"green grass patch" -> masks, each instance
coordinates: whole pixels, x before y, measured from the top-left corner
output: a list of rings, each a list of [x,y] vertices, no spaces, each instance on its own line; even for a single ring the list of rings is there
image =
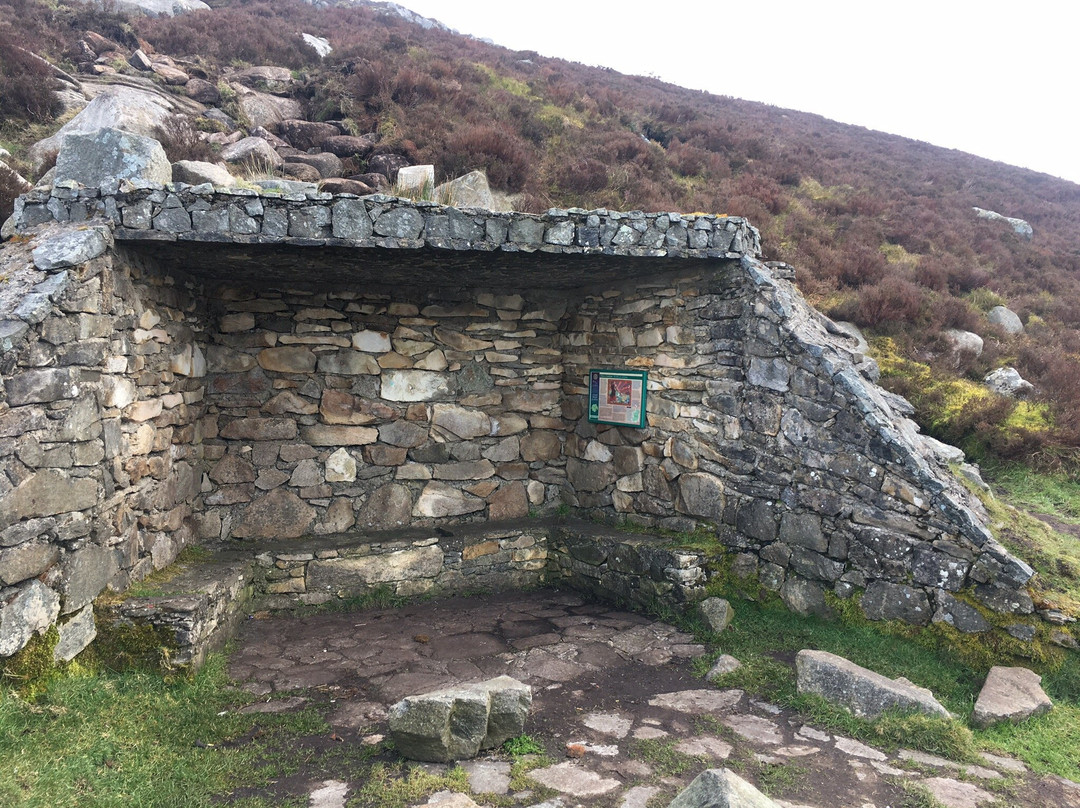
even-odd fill
[[[544,753],[544,748],[542,744],[527,734],[523,734],[504,742],[503,749],[507,754],[513,757],[520,757],[526,755],[539,755]]]
[[[267,757],[269,748],[292,748],[284,739],[326,730],[325,722],[311,709],[288,715],[240,715],[234,710],[250,697],[228,688],[224,658],[218,654],[194,678],[167,680],[160,675],[138,671],[115,673],[80,670],[50,680],[32,700],[9,688],[0,691],[0,784],[0,804],[47,808],[84,807],[210,806],[237,788],[262,786],[297,764],[286,754]]]
[[[985,466],[982,470],[985,478],[1004,493],[1006,497],[1012,504],[1043,513],[1053,514],[1057,518],[1080,525],[1080,480],[1076,476],[1063,473],[1042,473],[1018,464],[1007,465]]]

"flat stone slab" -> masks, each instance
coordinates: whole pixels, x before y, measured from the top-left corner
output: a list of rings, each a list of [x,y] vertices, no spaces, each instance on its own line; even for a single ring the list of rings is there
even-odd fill
[[[345,802],[348,791],[348,784],[344,782],[335,780],[323,781],[321,786],[309,794],[309,803],[308,808],[345,808]]]
[[[606,794],[620,787],[621,781],[604,777],[573,762],[569,761],[528,773],[532,779],[544,786],[574,797],[588,797]]]
[[[778,725],[774,722],[759,716],[740,714],[727,716],[723,719],[723,723],[744,738],[754,743],[769,744],[783,744],[784,737]]]
[[[585,726],[598,732],[618,738],[625,738],[629,733],[633,723],[632,718],[617,714],[594,713],[585,716],[582,721]]]
[[[860,666],[842,657],[824,651],[802,650],[796,658],[798,693],[813,693],[833,703],[846,707],[856,716],[874,718],[891,709],[911,710],[942,718],[949,718],[950,714],[936,699],[930,691],[902,679],[894,680]]]
[[[477,793],[487,793],[504,794],[509,792],[511,763],[496,761],[469,761],[461,764],[467,775],[470,789]]]
[[[948,808],[977,808],[984,803],[992,802],[997,799],[996,795],[986,791],[970,783],[963,782],[948,778],[930,778],[921,782],[936,799]]]
[[[728,690],[690,690],[661,694],[649,700],[649,706],[660,707],[694,715],[704,713],[721,713],[728,712],[736,708],[743,698],[744,691],[736,689]]]
[[[1017,722],[1052,710],[1053,704],[1041,687],[1041,676],[1026,668],[995,666],[990,671],[974,707],[972,721],[977,727],[985,728],[1002,721]]]

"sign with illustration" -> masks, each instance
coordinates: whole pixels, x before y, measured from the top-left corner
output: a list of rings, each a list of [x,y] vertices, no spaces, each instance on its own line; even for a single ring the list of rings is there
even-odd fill
[[[589,373],[589,401],[588,420],[592,422],[637,427],[645,427],[646,420],[647,371],[607,370],[591,369]]]

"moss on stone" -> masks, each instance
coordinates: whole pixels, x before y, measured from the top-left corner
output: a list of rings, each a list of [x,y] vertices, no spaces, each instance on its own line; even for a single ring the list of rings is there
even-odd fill
[[[175,637],[168,628],[146,624],[134,624],[125,620],[112,619],[109,615],[97,613],[98,635],[92,647],[94,660],[104,667],[115,670],[138,669],[151,671],[174,672],[177,668],[171,661],[171,657],[178,647]]]
[[[42,634],[33,636],[21,650],[3,660],[0,669],[4,682],[11,685],[21,693],[30,694],[38,692],[58,671],[61,666],[54,661],[54,650],[59,639],[58,628],[54,625]]]

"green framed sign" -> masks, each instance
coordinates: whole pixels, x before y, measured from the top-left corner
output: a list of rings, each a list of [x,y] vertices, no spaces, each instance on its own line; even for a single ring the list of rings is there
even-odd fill
[[[646,422],[647,371],[590,369],[589,374],[589,399],[588,422],[643,428]]]

